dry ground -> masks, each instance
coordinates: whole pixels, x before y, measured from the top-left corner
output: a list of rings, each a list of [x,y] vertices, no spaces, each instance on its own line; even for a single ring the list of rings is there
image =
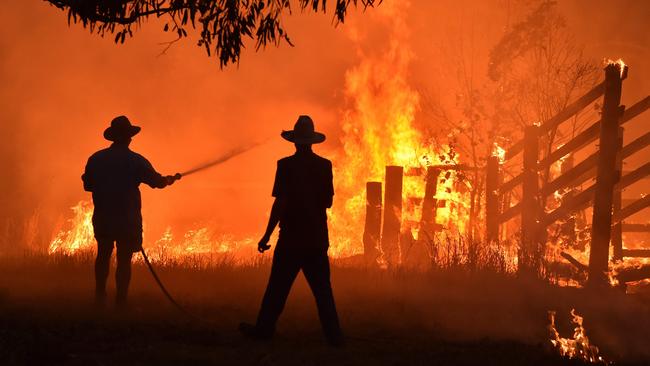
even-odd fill
[[[569,310],[574,307],[584,316],[587,334],[607,358],[619,364],[650,364],[650,297],[642,294],[624,296],[615,291],[603,294],[556,287],[488,272],[469,273],[460,269],[426,273],[390,272],[360,268],[333,267],[333,283],[342,323],[349,338],[346,348],[334,349],[325,346],[320,333],[314,303],[304,279],[299,277],[280,322],[278,337],[267,344],[243,340],[235,329],[241,320],[254,320],[269,270],[268,264],[240,267],[225,264],[208,269],[174,266],[160,268],[160,274],[172,293],[193,312],[209,319],[210,323],[194,322],[170,307],[141,263],[135,266],[131,295],[132,311],[128,314],[118,314],[111,307],[100,313],[92,307],[92,263],[90,259],[57,259],[30,255],[0,258],[0,364],[79,365],[201,365],[205,364],[296,365],[556,365],[581,363],[562,359],[552,353],[548,343],[547,310],[557,310],[560,330],[564,336],[570,336]]]

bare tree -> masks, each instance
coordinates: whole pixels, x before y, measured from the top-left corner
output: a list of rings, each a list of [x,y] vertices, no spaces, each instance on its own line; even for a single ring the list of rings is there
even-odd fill
[[[92,32],[101,35],[114,34],[116,43],[123,43],[127,37],[132,37],[134,31],[151,17],[161,18],[165,20],[163,31],[176,33],[177,39],[168,43],[168,47],[175,42],[188,36],[188,27],[199,31],[198,46],[204,47],[208,55],[214,54],[219,60],[221,67],[238,62],[246,38],[254,40],[257,51],[270,43],[279,45],[283,40],[292,45],[282,19],[283,14],[292,12],[291,0],[45,0],[60,9],[67,11],[68,23],[79,23]],[[379,4],[382,0],[335,0],[334,24],[343,23],[349,7],[361,4],[364,9]],[[300,10],[310,9],[325,12],[327,0],[297,0]]]
[[[488,75],[496,84],[494,99],[498,106],[499,113],[495,118],[520,131],[526,126],[535,123],[547,121],[565,108],[572,101],[595,85],[600,74],[597,63],[584,57],[583,50],[575,41],[567,28],[565,19],[557,10],[555,1],[543,0],[524,19],[514,25],[491,51],[490,55]],[[541,139],[544,147],[543,156],[548,155],[561,139],[570,137],[555,127]],[[585,126],[576,118],[573,122],[569,133],[574,134]],[[542,174],[543,183],[547,182],[551,176],[548,167]]]
[[[570,102],[595,85],[600,74],[596,62],[585,57],[581,48],[572,37],[564,18],[558,11],[554,1],[540,0],[516,3],[521,17],[509,14],[505,32],[489,53],[487,78],[477,74],[478,67],[475,60],[479,59],[474,46],[474,35],[472,26],[460,26],[461,31],[451,42],[449,57],[456,72],[457,91],[454,106],[448,106],[439,101],[435,95],[423,94],[423,109],[427,116],[448,131],[453,131],[450,138],[457,149],[474,167],[481,168],[493,151],[495,144],[505,148],[522,138],[524,127],[536,123],[546,121],[566,107]],[[467,176],[470,192],[471,237],[476,237],[476,224],[483,201],[483,174],[477,171]],[[541,138],[544,148],[543,155],[548,155],[561,140],[571,137],[556,128]],[[575,134],[585,126],[582,119],[574,118],[569,134]],[[520,164],[503,166],[506,174],[512,176],[519,173]],[[544,182],[548,181],[550,175],[548,168],[541,177]]]

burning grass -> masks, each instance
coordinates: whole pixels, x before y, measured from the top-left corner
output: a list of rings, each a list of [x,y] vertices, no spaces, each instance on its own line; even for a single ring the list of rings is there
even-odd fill
[[[590,363],[596,363],[609,364],[599,354],[599,349],[595,345],[591,344],[583,326],[583,317],[579,316],[573,308],[570,313],[575,326],[572,338],[562,338],[556,329],[555,320],[556,313],[553,311],[549,311],[549,321],[550,319],[549,331],[551,335],[551,342],[556,348],[560,355],[573,359],[574,358],[586,361]]]

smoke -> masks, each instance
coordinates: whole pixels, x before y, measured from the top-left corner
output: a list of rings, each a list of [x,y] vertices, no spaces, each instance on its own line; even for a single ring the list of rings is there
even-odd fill
[[[124,114],[143,128],[131,147],[148,158],[162,174],[171,174],[251,142],[271,138],[269,143],[234,158],[214,169],[158,192],[143,187],[144,215],[147,233],[157,238],[170,223],[181,230],[205,223],[221,231],[244,235],[262,232],[271,202],[270,193],[276,160],[292,152],[292,146],[279,139],[279,131],[290,128],[299,114],[310,114],[329,139],[316,151],[328,157],[342,151],[346,72],[360,64],[362,59],[384,52],[390,27],[378,10],[354,11],[344,25],[332,27],[330,15],[296,14],[286,19],[295,48],[285,45],[256,53],[250,48],[243,52],[241,64],[223,70],[190,40],[176,43],[165,55],[159,55],[167,36],[155,20],[143,25],[134,38],[117,47],[110,37],[102,39],[75,25],[68,28],[64,13],[42,2],[7,2],[0,17],[0,95],[2,99],[0,159],[3,170],[0,239],[6,240],[9,232],[21,233],[37,227],[36,241],[46,243],[69,215],[71,206],[90,197],[82,190],[80,178],[87,156],[108,145],[101,133],[115,115]],[[456,56],[460,48],[479,79],[485,77],[487,55],[521,5],[518,1],[466,1],[415,2],[404,11],[403,20],[410,37],[399,40],[412,53],[407,78],[408,86],[425,94],[438,95],[443,103],[453,105],[458,90]],[[586,45],[589,58],[622,57],[631,67],[623,98],[630,104],[650,90],[650,63],[647,52],[648,36],[644,26],[649,10],[646,2],[585,2],[563,3],[559,7],[579,42]],[[420,111],[414,117],[419,126],[435,130],[425,114]],[[616,27],[616,33],[603,30]]]

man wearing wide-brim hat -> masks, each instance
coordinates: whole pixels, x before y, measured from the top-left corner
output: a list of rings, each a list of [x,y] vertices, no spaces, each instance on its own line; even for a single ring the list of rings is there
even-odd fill
[[[271,235],[278,223],[280,227],[279,238],[275,249],[270,276],[256,324],[241,323],[240,329],[246,336],[257,339],[269,339],[274,335],[276,323],[282,311],[293,282],[301,269],[316,299],[319,316],[326,339],[332,346],[341,346],[343,341],[330,282],[329,259],[327,253],[329,245],[326,210],[331,207],[334,193],[332,179],[332,165],[330,161],[315,154],[310,146],[325,141],[325,135],[315,131],[312,118],[303,115],[298,118],[293,130],[281,132],[281,137],[295,144],[296,154],[278,160],[274,186],[272,194],[275,198],[266,231],[258,245],[258,250],[262,253],[270,248],[268,244]]]
[[[142,248],[142,226],[140,184],[144,183],[153,188],[164,188],[180,178],[179,174],[172,176],[163,176],[156,171],[147,159],[129,149],[132,137],[139,133],[142,128],[132,125],[126,116],[118,116],[112,120],[111,125],[104,132],[104,138],[112,142],[111,146],[93,154],[88,160],[82,179],[85,190],[92,192],[94,210],[92,219],[94,234],[98,244],[97,256],[95,264],[96,298],[99,305],[103,305],[106,295],[106,284],[109,272],[109,266],[114,244],[117,248],[116,291],[116,305],[125,306],[131,274],[131,262],[133,254]]]

